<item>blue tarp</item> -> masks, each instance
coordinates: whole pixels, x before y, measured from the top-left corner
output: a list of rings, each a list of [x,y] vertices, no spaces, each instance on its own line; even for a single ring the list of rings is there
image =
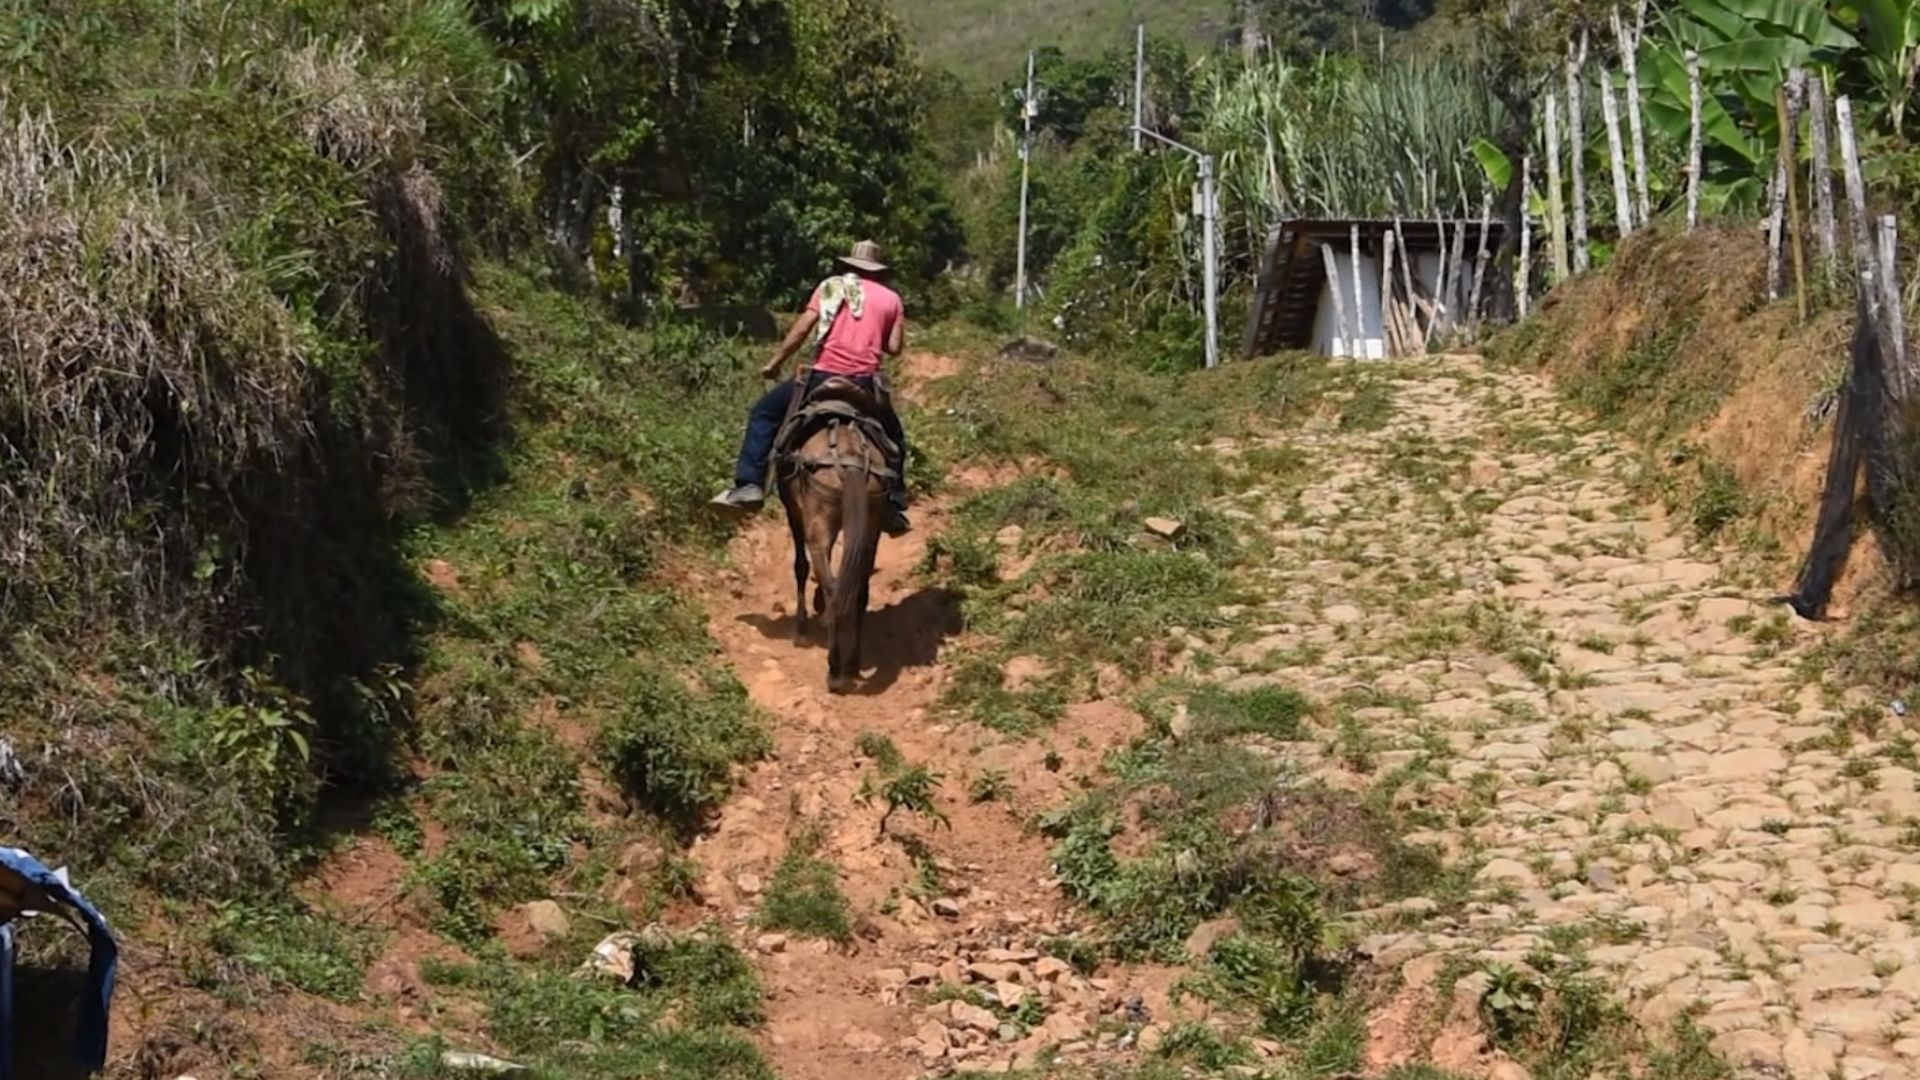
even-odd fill
[[[76,1062],[87,1069],[100,1070],[106,1061],[111,1000],[117,972],[118,947],[105,919],[59,872],[49,868],[21,849],[0,846],[0,1080],[14,1080],[12,966],[14,921],[25,913],[57,914],[87,934],[91,952],[75,1047]]]

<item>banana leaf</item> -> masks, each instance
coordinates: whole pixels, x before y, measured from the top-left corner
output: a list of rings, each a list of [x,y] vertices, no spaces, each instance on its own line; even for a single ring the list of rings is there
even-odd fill
[[[1660,134],[1684,146],[1689,134],[1691,115],[1689,80],[1684,60],[1669,48],[1654,48],[1642,62],[1644,111]],[[1769,160],[1766,144],[1742,127],[1719,98],[1710,93],[1702,98],[1703,137],[1756,164]]]
[[[1698,15],[1703,8],[1717,8],[1750,25],[1754,24],[1783,31],[1817,49],[1837,51],[1858,48],[1860,43],[1830,16],[1823,5],[1802,0],[1691,0],[1687,10]],[[1729,33],[1730,38],[1751,36],[1751,29],[1745,33]]]

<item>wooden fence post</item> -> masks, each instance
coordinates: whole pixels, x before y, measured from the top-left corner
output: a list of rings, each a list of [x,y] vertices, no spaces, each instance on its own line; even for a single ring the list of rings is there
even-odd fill
[[[1907,346],[1902,285],[1897,256],[1898,234],[1898,218],[1894,215],[1885,215],[1878,221],[1879,265],[1884,311],[1883,315],[1893,343],[1893,354],[1887,358],[1890,385],[1896,400],[1906,401],[1914,385],[1916,377],[1907,362]]]
[[[1879,302],[1879,295],[1872,291],[1871,283],[1874,279],[1874,250],[1867,210],[1865,190],[1853,120],[1850,98],[1842,94],[1835,102],[1837,136],[1840,144],[1845,188],[1849,206],[1855,268],[1864,295],[1872,305]]]
[[[1788,148],[1790,136],[1786,129],[1786,89],[1782,86],[1776,88],[1775,97],[1776,111],[1780,134],[1774,166],[1768,188],[1768,212],[1766,220],[1767,260],[1766,295],[1769,302],[1778,301],[1782,295],[1787,197],[1792,171],[1789,165]]]
[[[1427,330],[1427,343],[1430,347],[1434,341],[1440,325],[1450,306],[1448,302],[1448,252],[1446,224],[1444,218],[1437,218],[1439,262],[1435,288],[1433,294],[1433,306]]]
[[[1801,243],[1802,233],[1797,181],[1798,167],[1797,131],[1801,97],[1804,89],[1800,81],[1805,73],[1796,71],[1785,85],[1776,90],[1776,101],[1780,130],[1778,179],[1784,186],[1784,223],[1779,235],[1790,250],[1799,315],[1803,322],[1807,316],[1804,261]]]
[[[1817,72],[1811,73],[1808,84],[1808,112],[1810,119],[1811,184],[1815,231],[1819,255],[1819,271],[1824,282],[1831,284],[1835,277],[1837,266],[1837,231],[1832,180],[1832,152],[1829,132],[1830,110],[1824,77]]]
[[[1700,57],[1697,51],[1688,50],[1686,57],[1690,94],[1690,128],[1687,171],[1688,180],[1686,229],[1691,232],[1698,227],[1701,196],[1703,161],[1703,95]]]

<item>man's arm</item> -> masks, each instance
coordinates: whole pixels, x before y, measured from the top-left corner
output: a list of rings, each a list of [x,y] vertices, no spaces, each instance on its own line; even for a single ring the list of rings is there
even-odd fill
[[[897,357],[901,355],[904,345],[904,315],[903,313],[893,321],[884,345],[884,350],[889,357]]]
[[[818,310],[810,307],[798,317],[761,372],[763,378],[774,379],[780,377],[787,362],[809,337],[820,318]]]

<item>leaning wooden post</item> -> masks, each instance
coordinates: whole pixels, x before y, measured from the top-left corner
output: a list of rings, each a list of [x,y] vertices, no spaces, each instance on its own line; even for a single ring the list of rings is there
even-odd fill
[[[1447,231],[1444,219],[1436,217],[1436,226],[1438,230],[1438,268],[1431,313],[1427,330],[1426,340],[1429,348],[1434,341],[1441,322],[1448,312],[1448,256]]]
[[[1651,204],[1648,178],[1642,103],[1638,75],[1637,52],[1643,36],[1648,0],[1638,0],[1635,4],[1635,23],[1629,35],[1617,7],[1612,12],[1613,31],[1620,45],[1626,78],[1626,106],[1632,156],[1632,163],[1636,200],[1636,221],[1643,226],[1651,222]]]
[[[1328,293],[1333,303],[1337,329],[1337,342],[1351,342],[1347,337],[1347,326],[1336,259],[1329,245],[1320,244],[1328,287]],[[1336,344],[1334,355],[1339,355],[1340,344]],[[1353,351],[1348,343],[1348,352]]]
[[[1837,230],[1832,183],[1832,154],[1829,130],[1830,110],[1824,77],[1818,73],[1809,73],[1807,110],[1810,119],[1811,161],[1810,179],[1814,216],[1814,226],[1819,256],[1819,271],[1823,281],[1830,285],[1834,279],[1837,263]]]
[[[1589,41],[1587,28],[1583,25],[1577,43],[1570,50],[1566,66],[1569,150],[1571,174],[1571,199],[1572,261],[1575,272],[1584,272],[1592,266],[1588,238],[1584,117],[1582,85]]]
[[[1703,161],[1703,97],[1700,56],[1697,51],[1688,50],[1686,54],[1690,101],[1690,128],[1687,173],[1688,184],[1686,231],[1691,232],[1698,227],[1701,196]]]
[[[1556,284],[1570,277],[1570,269],[1560,161],[1560,126],[1559,122],[1560,102],[1557,94],[1549,93],[1546,98],[1545,130],[1548,192],[1547,207],[1549,242]]]
[[[1475,260],[1475,269],[1469,297],[1463,311],[1469,327],[1476,331],[1480,323],[1480,300],[1489,257],[1488,235],[1490,230],[1493,200],[1491,190],[1483,193],[1483,204]]]
[[[1419,317],[1419,304],[1416,290],[1414,261],[1406,244],[1405,231],[1400,219],[1395,218],[1395,231],[1400,257],[1401,271],[1407,300],[1410,323],[1411,351],[1416,355],[1425,355],[1427,338],[1433,318],[1431,310],[1428,317],[1429,331],[1422,332]]]
[[[1365,312],[1361,265],[1360,227],[1356,224],[1350,228],[1350,242],[1351,276],[1355,312],[1356,340],[1355,348],[1356,358],[1368,358],[1357,355],[1366,348],[1363,343],[1366,339]]]

